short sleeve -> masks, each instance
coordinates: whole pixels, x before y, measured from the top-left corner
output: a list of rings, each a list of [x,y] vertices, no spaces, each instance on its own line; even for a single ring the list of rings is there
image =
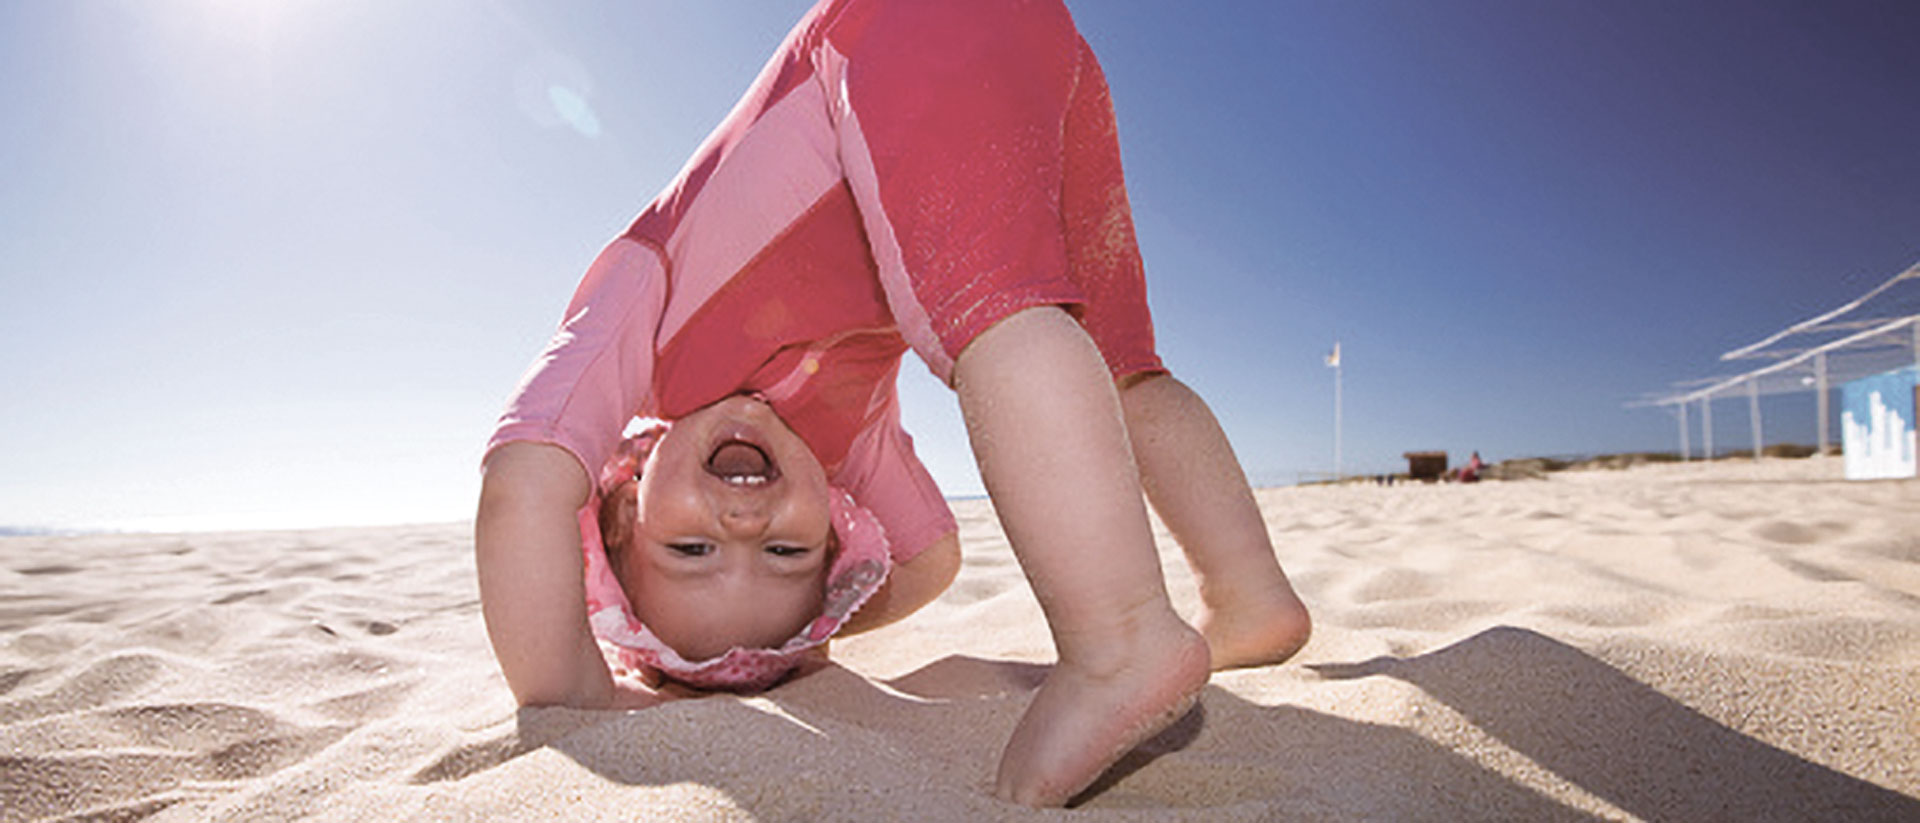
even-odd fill
[[[664,264],[653,248],[626,237],[613,241],[594,261],[575,293],[560,328],[533,363],[507,405],[487,447],[488,451],[510,441],[548,442],[566,449],[580,461],[589,478],[597,478],[601,467],[618,444],[629,421],[648,405],[655,356],[654,343],[666,291]]]

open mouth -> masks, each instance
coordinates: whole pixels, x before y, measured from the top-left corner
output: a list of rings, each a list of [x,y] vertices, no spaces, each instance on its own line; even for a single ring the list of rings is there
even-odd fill
[[[759,487],[770,483],[779,478],[779,472],[770,456],[758,445],[740,439],[730,439],[718,444],[706,463],[705,471],[729,485],[741,487]]]

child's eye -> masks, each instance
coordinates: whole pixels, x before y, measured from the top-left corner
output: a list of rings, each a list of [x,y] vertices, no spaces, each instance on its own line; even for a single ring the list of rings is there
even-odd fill
[[[669,543],[666,548],[682,556],[693,557],[704,556],[712,552],[713,546],[707,543]]]
[[[811,550],[807,547],[802,546],[780,545],[771,545],[766,547],[766,551],[777,556],[786,557],[796,557],[803,556]]]

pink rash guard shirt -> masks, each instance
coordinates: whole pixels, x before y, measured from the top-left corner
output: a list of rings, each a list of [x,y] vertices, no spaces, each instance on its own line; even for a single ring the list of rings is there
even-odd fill
[[[814,452],[833,481],[877,517],[902,563],[957,527],[901,426],[894,378],[908,347],[948,383],[954,360],[976,334],[1030,306],[1063,305],[1087,328],[1116,377],[1159,370],[1107,87],[1097,62],[1059,0],[823,0],[800,21],[746,94],[670,185],[589,267],[556,334],[511,399],[490,444],[533,440],[562,446],[595,478],[634,416],[672,420],[736,393],[759,392]]]

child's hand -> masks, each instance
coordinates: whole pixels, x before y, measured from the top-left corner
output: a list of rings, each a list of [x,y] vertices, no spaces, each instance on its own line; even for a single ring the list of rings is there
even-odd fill
[[[830,641],[807,650],[801,655],[794,677],[810,675],[833,665],[829,652]]]
[[[665,679],[657,669],[643,664],[632,668],[621,666],[612,670],[613,689],[606,708],[621,710],[632,710],[649,708],[674,700],[699,697],[705,693]]]
[[[617,710],[637,710],[651,708],[687,696],[671,686],[657,691],[636,683],[622,679],[616,679],[609,704],[606,708]]]

